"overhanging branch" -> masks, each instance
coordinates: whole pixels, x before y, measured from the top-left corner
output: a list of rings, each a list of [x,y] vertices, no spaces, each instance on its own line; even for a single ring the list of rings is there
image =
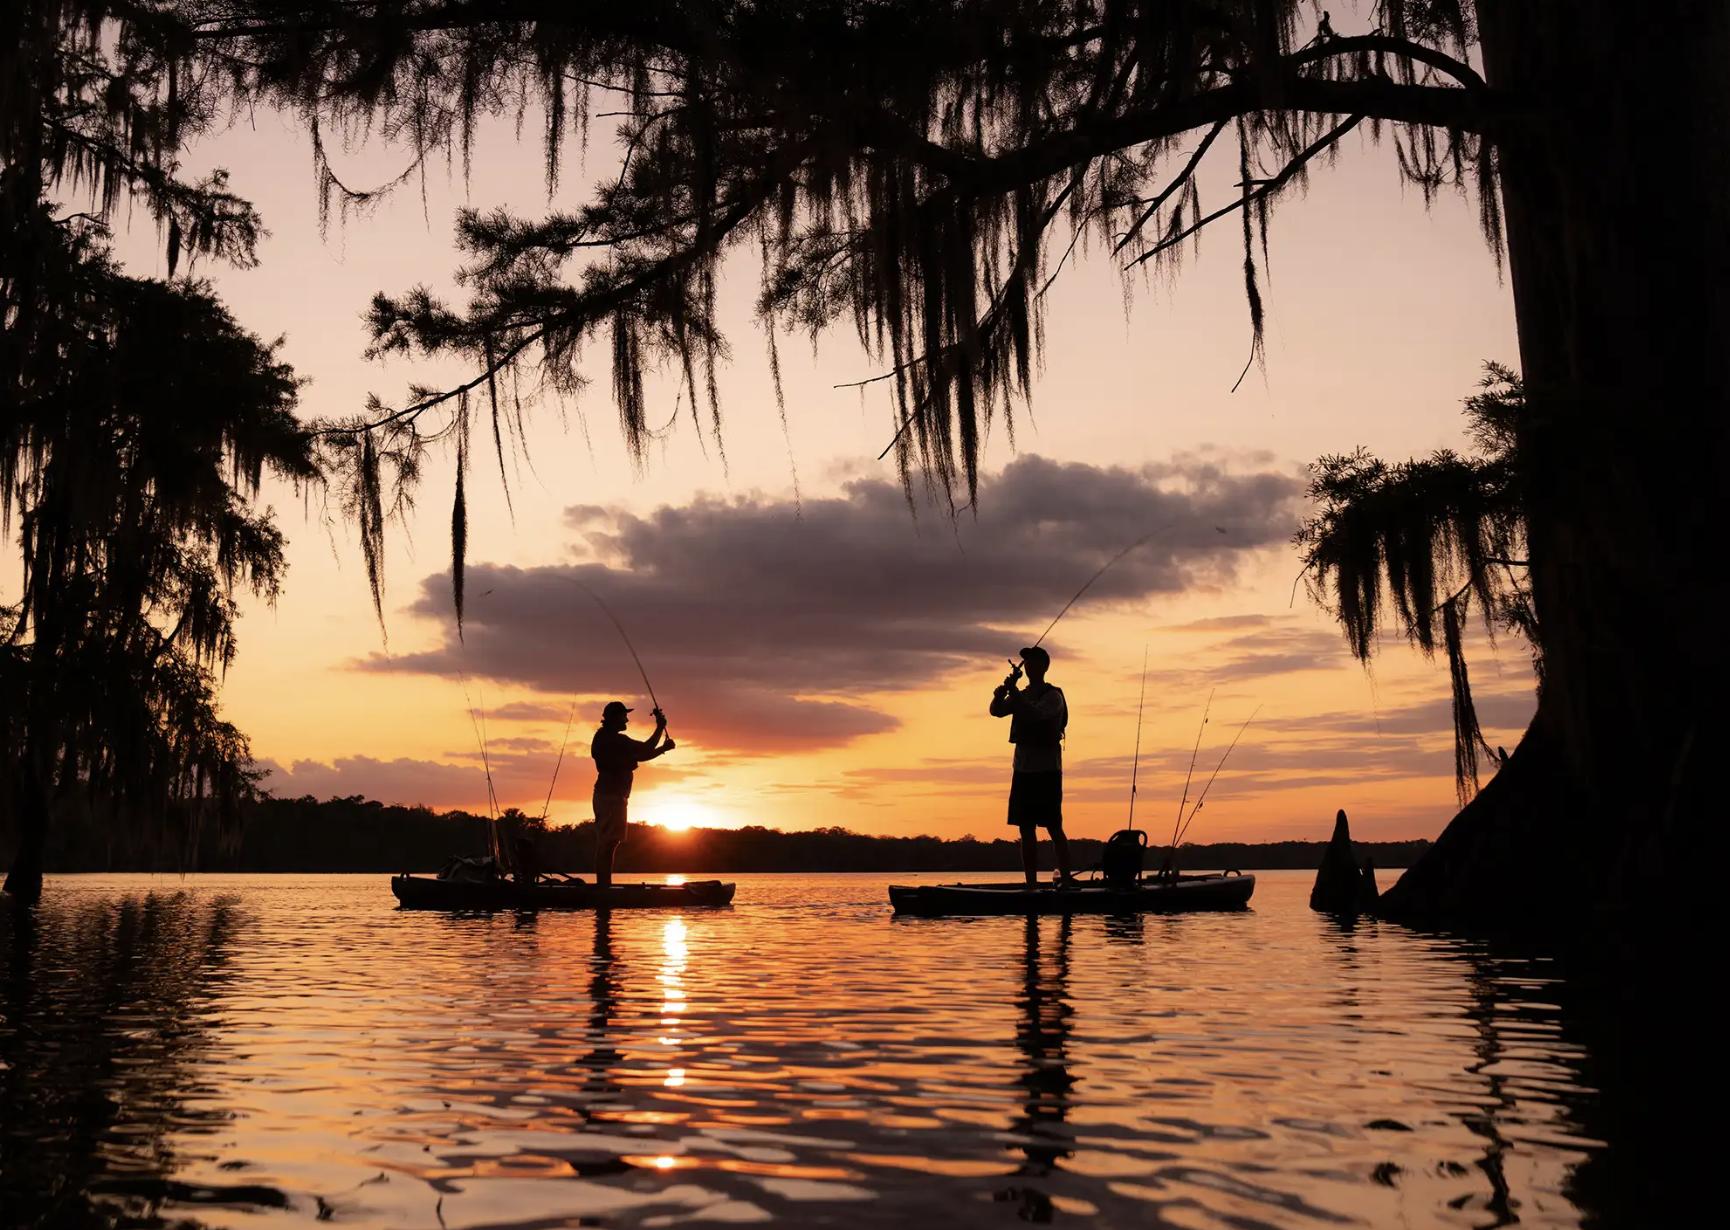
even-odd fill
[[[1242,194],[1231,203],[1216,210],[1136,256],[1126,268],[1132,268],[1179,244],[1213,222],[1277,193],[1314,157],[1333,145],[1363,121],[1364,116],[1353,116],[1330,130],[1300,152],[1273,177],[1262,182],[1255,190]]]

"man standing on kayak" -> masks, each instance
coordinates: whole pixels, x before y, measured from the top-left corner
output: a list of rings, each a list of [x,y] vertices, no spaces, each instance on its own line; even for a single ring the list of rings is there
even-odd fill
[[[628,826],[627,813],[634,772],[639,764],[674,750],[675,742],[666,734],[667,720],[659,707],[652,712],[656,720],[655,730],[647,740],[635,740],[624,734],[631,710],[618,700],[604,705],[600,726],[591,741],[591,752],[597,772],[593,795],[596,842],[595,876],[598,886],[610,887],[614,855],[625,838]]]
[[[989,710],[993,717],[1011,717],[1009,740],[1015,745],[1014,768],[1008,806],[1008,823],[1020,829],[1024,873],[1028,887],[1037,886],[1037,829],[1046,827],[1054,843],[1060,888],[1072,883],[1067,843],[1062,824],[1062,742],[1069,717],[1063,692],[1045,680],[1051,657],[1037,645],[1020,651],[1021,661],[994,692]],[[1017,686],[1024,670],[1028,679],[1026,689]]]

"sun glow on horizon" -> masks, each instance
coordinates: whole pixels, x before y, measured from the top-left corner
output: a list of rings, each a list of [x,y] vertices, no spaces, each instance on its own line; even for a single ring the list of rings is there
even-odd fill
[[[730,828],[732,824],[712,806],[683,795],[657,796],[653,801],[645,800],[643,819],[645,823],[673,832],[683,832],[695,828]]]

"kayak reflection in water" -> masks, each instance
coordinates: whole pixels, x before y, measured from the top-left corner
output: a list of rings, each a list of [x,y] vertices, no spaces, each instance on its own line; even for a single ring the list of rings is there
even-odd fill
[[[597,772],[593,795],[596,842],[595,876],[597,885],[610,887],[614,857],[627,832],[628,803],[635,769],[640,764],[674,750],[676,744],[667,734],[667,718],[658,707],[652,712],[656,720],[655,730],[647,740],[635,740],[624,734],[632,711],[618,700],[604,705],[600,726],[590,744]]]
[[[1062,743],[1069,716],[1063,691],[1045,681],[1051,658],[1045,650],[1036,646],[1021,650],[1021,661],[995,690],[988,710],[994,718],[1011,717],[1009,740],[1015,746],[1013,775],[1006,822],[1020,830],[1023,865],[1028,887],[1037,884],[1037,829],[1047,828],[1055,848],[1059,887],[1072,883],[1068,848],[1062,820]],[[1024,690],[1016,686],[1024,670],[1029,683]]]

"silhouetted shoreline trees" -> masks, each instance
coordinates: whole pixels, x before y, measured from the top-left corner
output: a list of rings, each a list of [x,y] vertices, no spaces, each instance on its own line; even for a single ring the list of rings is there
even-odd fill
[[[464,812],[385,804],[359,796],[321,800],[264,797],[245,806],[236,842],[188,851],[167,848],[111,825],[69,823],[56,829],[47,862],[54,871],[434,872],[454,854],[480,856],[489,852],[486,817]],[[671,830],[635,824],[618,860],[623,873],[1020,871],[1018,844],[1004,839],[875,836],[833,827],[788,832],[758,825],[732,829]],[[1324,843],[1293,842],[1184,845],[1178,863],[1186,869],[1315,869]],[[593,855],[593,822],[543,826],[530,817],[522,827],[534,836],[542,867],[586,875]],[[1358,843],[1361,852],[1385,867],[1406,867],[1428,847],[1427,841]],[[1100,841],[1076,837],[1077,866],[1098,864]]]

